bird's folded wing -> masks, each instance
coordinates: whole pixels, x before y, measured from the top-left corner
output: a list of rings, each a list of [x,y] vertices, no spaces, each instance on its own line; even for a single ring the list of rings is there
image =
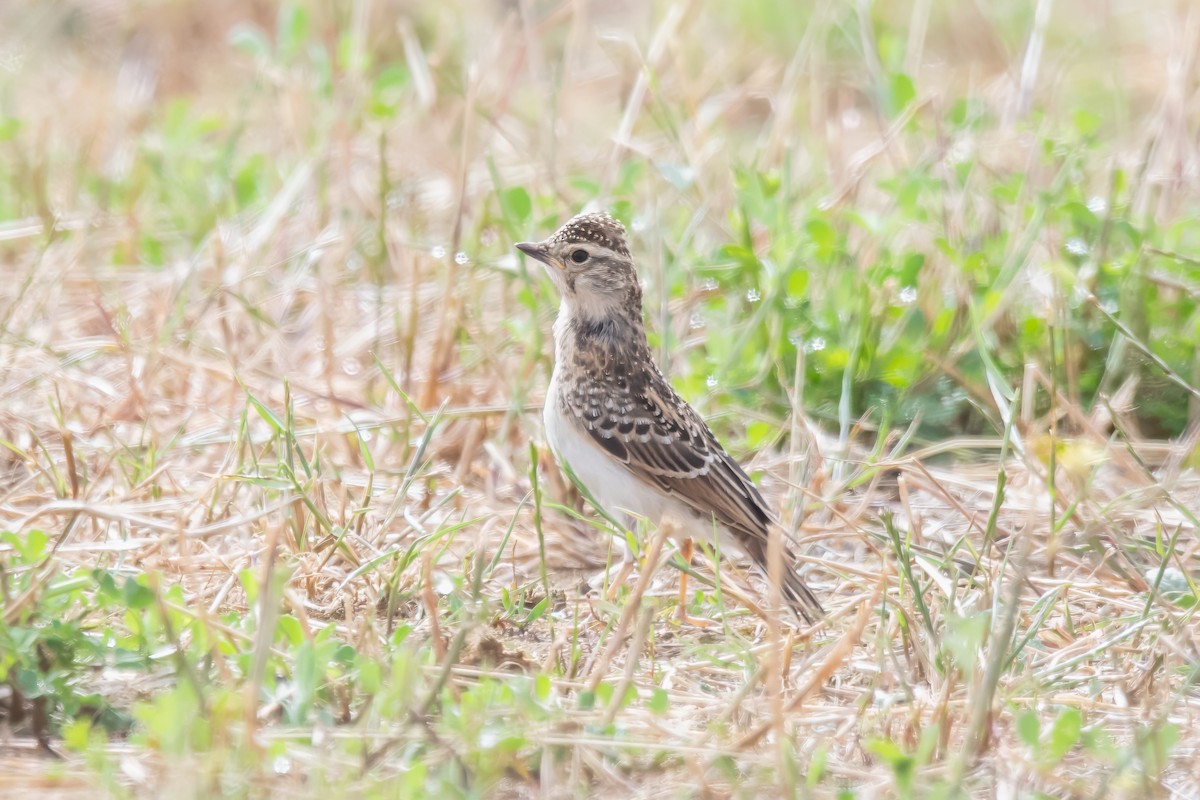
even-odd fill
[[[652,379],[600,395],[578,394],[569,399],[574,416],[595,442],[639,477],[689,505],[702,516],[712,515],[720,523],[735,532],[764,541],[772,517],[759,491],[742,469],[723,449],[699,415],[683,401],[660,375],[653,375]]]

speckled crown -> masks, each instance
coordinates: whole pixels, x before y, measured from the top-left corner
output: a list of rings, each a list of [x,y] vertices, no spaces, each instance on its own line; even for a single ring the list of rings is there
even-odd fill
[[[549,240],[553,243],[591,242],[600,245],[626,257],[630,256],[626,240],[626,230],[623,224],[605,212],[595,212],[577,215],[562,226]]]

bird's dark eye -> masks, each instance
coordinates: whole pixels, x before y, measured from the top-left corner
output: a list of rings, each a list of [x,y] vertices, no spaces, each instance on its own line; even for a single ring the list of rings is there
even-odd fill
[[[577,264],[581,264],[588,260],[589,255],[584,249],[578,249],[572,252],[571,257],[572,261]]]

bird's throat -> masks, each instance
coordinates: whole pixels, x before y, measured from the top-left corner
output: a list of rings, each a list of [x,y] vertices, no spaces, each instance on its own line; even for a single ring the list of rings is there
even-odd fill
[[[555,324],[556,368],[568,370],[572,367],[589,370],[624,362],[637,362],[650,359],[650,354],[645,329],[640,316],[640,309],[634,310],[616,307],[603,314],[586,314],[564,303]]]

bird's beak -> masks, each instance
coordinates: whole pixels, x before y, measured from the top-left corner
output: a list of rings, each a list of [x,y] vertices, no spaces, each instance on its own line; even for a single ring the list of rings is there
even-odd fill
[[[557,262],[550,254],[547,248],[542,243],[528,242],[521,242],[514,245],[520,250],[527,255],[547,265],[561,267]]]

